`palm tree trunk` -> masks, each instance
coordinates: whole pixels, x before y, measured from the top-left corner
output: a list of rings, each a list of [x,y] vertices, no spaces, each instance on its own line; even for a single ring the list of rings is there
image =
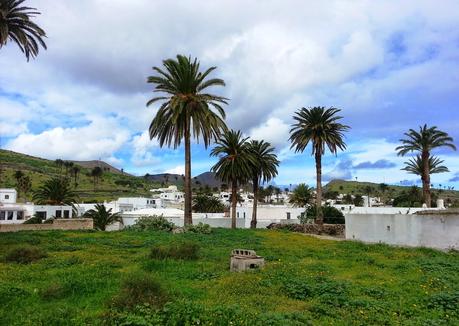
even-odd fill
[[[258,179],[254,179],[253,182],[253,192],[254,196],[253,205],[252,218],[250,226],[251,229],[255,229],[257,224],[257,213],[258,195]]]
[[[422,153],[423,171],[422,179],[423,187],[423,195],[424,201],[428,208],[432,207],[431,206],[430,182],[430,172],[429,161],[430,153],[426,151]]]
[[[232,204],[231,213],[231,228],[234,229],[236,228],[236,215],[237,197],[237,181],[233,180],[232,183]]]
[[[185,199],[184,223],[186,225],[192,225],[192,201],[191,178],[191,160],[190,127],[190,121],[188,116],[187,118],[185,129],[185,177],[184,188],[185,196],[184,201]]]
[[[316,151],[315,155],[316,171],[316,220],[315,223],[321,226],[323,225],[322,199],[322,191],[321,178],[322,174],[321,159],[321,155],[319,151]]]

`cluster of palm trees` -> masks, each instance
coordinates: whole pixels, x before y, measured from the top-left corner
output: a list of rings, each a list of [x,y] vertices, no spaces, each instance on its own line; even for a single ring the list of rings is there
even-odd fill
[[[237,189],[242,185],[252,183],[254,195],[254,206],[251,226],[256,227],[256,221],[258,193],[261,183],[267,182],[276,176],[279,163],[273,148],[268,142],[248,139],[239,131],[230,129],[226,126],[223,105],[228,103],[228,98],[208,93],[208,89],[213,86],[225,86],[224,80],[210,77],[216,66],[201,72],[199,61],[179,54],[176,59],[163,60],[163,67],[152,67],[156,74],[149,77],[147,81],[155,85],[154,92],[163,93],[148,101],[147,106],[157,102],[161,102],[159,109],[151,123],[149,129],[151,138],[158,138],[161,147],[165,145],[176,148],[184,141],[185,153],[185,205],[184,220],[185,224],[192,224],[191,153],[191,137],[198,142],[202,139],[206,149],[213,141],[217,145],[211,150],[211,155],[220,158],[211,170],[224,182],[230,186],[232,194],[231,207],[232,226],[235,227],[236,219]],[[293,115],[294,123],[290,132],[291,148],[298,152],[302,152],[310,145],[316,168],[316,223],[323,224],[322,203],[322,157],[327,150],[336,155],[338,151],[347,149],[344,137],[350,127],[341,122],[342,118],[339,114],[341,110],[333,107],[302,108]],[[417,156],[407,161],[404,170],[420,175],[423,183],[423,194],[426,205],[430,208],[430,174],[448,171],[439,158],[430,155],[432,150],[439,147],[448,147],[455,149],[452,138],[448,134],[433,127],[423,125],[418,132],[411,128],[397,150],[399,155],[405,155],[410,152],[417,152]],[[292,198],[292,203],[300,205],[305,198]]]
[[[229,99],[206,92],[211,86],[225,86],[223,79],[207,78],[217,67],[213,67],[201,72],[199,61],[179,54],[176,59],[163,60],[163,67],[152,67],[156,74],[147,78],[147,82],[155,85],[154,92],[162,93],[147,102],[147,106],[160,101],[160,107],[150,125],[150,137],[158,139],[161,147],[165,145],[176,148],[184,141],[185,153],[185,204],[184,221],[186,225],[192,223],[191,164],[191,137],[198,142],[202,139],[206,148],[215,140],[216,145],[210,154],[219,158],[218,162],[210,169],[224,182],[230,185],[232,194],[231,207],[232,227],[236,226],[237,189],[243,184],[252,183],[254,195],[254,206],[251,227],[256,227],[257,202],[260,183],[267,182],[276,176],[279,163],[273,148],[268,142],[246,139],[240,131],[230,130],[224,121],[225,113],[222,105],[227,103]],[[316,199],[319,224],[323,219],[321,213],[321,159],[327,147],[333,155],[346,148],[343,137],[349,127],[340,123],[341,117],[337,115],[340,110],[335,108],[314,107],[310,109],[303,108],[294,115],[295,123],[291,131],[290,141],[297,152],[303,152],[310,142],[316,162],[317,180]]]

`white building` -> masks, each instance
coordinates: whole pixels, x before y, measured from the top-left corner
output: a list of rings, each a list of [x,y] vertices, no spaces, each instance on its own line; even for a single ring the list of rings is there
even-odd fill
[[[16,203],[17,199],[17,192],[15,189],[9,188],[1,188],[0,191],[0,204],[8,203],[12,204]]]

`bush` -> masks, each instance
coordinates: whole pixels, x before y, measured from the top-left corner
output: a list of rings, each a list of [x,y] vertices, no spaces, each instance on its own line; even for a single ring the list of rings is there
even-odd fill
[[[20,247],[12,250],[6,255],[5,259],[7,262],[11,262],[23,264],[27,264],[41,259],[47,257],[46,253],[41,250],[41,249],[33,247]]]
[[[158,246],[152,248],[150,254],[150,258],[155,259],[166,259],[170,258],[173,259],[194,260],[198,258],[199,251],[199,247],[196,243],[190,242],[184,242],[186,243],[174,244],[166,246]]]
[[[323,206],[322,209],[325,224],[345,224],[345,219],[343,213],[339,210],[334,207],[330,206]],[[317,206],[310,206],[307,210],[307,218],[314,218],[317,216],[316,207]]]
[[[45,224],[53,224],[54,220],[54,218],[49,218],[51,219],[47,219],[42,222]]]
[[[152,215],[154,216],[141,217],[137,220],[135,224],[127,228],[128,230],[143,231],[164,231],[171,232],[175,225],[162,216]]]
[[[136,273],[130,275],[123,280],[119,294],[112,299],[112,306],[121,309],[131,309],[142,304],[146,304],[155,308],[161,308],[167,301],[167,294],[159,282],[148,274],[144,273]]]
[[[42,223],[42,219],[41,218],[37,216],[34,216],[29,219],[23,222],[23,224],[40,224]]]
[[[201,222],[196,225],[188,225],[184,227],[184,231],[187,232],[197,233],[204,234],[209,234],[213,231],[212,230],[210,226]]]

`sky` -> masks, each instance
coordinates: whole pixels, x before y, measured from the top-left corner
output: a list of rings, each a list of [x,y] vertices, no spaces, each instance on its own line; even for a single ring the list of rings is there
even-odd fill
[[[183,149],[160,148],[158,142],[149,138],[148,127],[159,106],[146,107],[146,102],[153,96],[151,84],[146,83],[147,76],[153,75],[152,66],[162,66],[162,60],[181,54],[199,58],[202,68],[217,66],[212,76],[224,79],[227,87],[212,89],[215,93],[229,98],[226,122],[230,128],[239,129],[247,136],[268,141],[275,147],[281,161],[275,184],[315,183],[315,169],[309,146],[304,153],[293,153],[288,140],[293,114],[302,107],[331,106],[341,109],[342,122],[353,128],[346,134],[347,150],[335,156],[328,154],[323,159],[324,183],[334,178],[404,185],[420,184],[419,178],[400,170],[408,158],[397,157],[395,150],[403,133],[426,123],[449,133],[459,147],[459,1],[277,1],[218,0],[200,1],[98,0],[28,0],[27,5],[38,8],[42,14],[35,21],[46,31],[48,51],[42,50],[37,58],[28,62],[15,44],[10,43],[0,49],[0,148],[52,159],[92,160],[101,159],[136,175],[160,173],[184,173]],[[435,151],[449,168],[451,172],[432,176],[432,183],[459,187],[459,155],[451,150]],[[192,145],[192,175],[210,170],[215,161],[200,142]]]

